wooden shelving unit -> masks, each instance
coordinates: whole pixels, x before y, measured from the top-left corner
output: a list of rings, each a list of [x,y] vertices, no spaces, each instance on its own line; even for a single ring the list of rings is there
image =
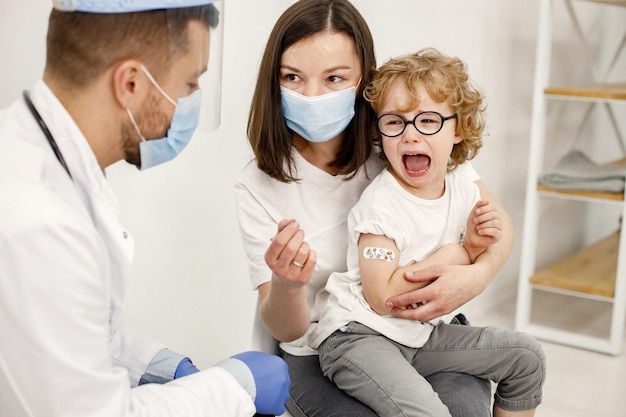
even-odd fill
[[[618,193],[604,192],[584,190],[565,190],[552,188],[539,184],[537,187],[537,192],[545,194],[555,194],[555,196],[567,196],[573,198],[584,198],[604,200],[623,201],[624,197],[623,193]]]
[[[544,169],[543,160],[546,127],[553,121],[547,119],[547,102],[555,100],[601,103],[606,106],[610,118],[614,121],[619,117],[613,113],[612,105],[626,103],[626,83],[606,83],[602,80],[573,86],[549,85],[552,43],[553,3],[563,1],[574,23],[578,24],[574,4],[583,2],[598,3],[597,7],[626,7],[626,1],[581,0],[540,0],[540,9],[530,148],[525,208],[525,221],[522,237],[522,246],[515,329],[530,333],[541,339],[615,355],[621,353],[626,322],[626,226],[590,245],[572,253],[544,268],[537,270],[536,263],[540,212],[538,208],[540,199],[561,198],[598,204],[618,204],[621,210],[621,218],[626,222],[626,206],[623,193],[557,189],[538,184],[538,180]],[[532,296],[535,291],[553,292],[566,296],[584,298],[607,303],[612,307],[610,333],[607,338],[585,335],[531,322]],[[621,138],[617,122],[613,122],[617,137]],[[625,36],[619,48],[623,49],[626,44],[626,25],[625,21]],[[622,159],[615,164],[624,165],[626,160]],[[619,118],[623,120],[626,115],[620,113]],[[616,56],[622,51],[618,49]],[[626,164],[624,170],[626,176]]]
[[[622,84],[595,84],[575,86],[563,87],[552,86],[544,88],[544,93],[547,95],[554,95],[575,97],[582,98],[613,100],[626,100],[626,83]]]
[[[619,242],[620,238],[619,233],[615,233],[566,257],[546,268],[535,273],[530,279],[531,284],[548,288],[576,292],[611,299],[615,296],[615,288]]]

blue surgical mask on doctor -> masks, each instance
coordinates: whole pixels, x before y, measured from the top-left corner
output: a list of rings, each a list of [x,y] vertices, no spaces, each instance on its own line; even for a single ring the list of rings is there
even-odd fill
[[[197,90],[190,94],[175,101],[163,90],[145,67],[141,64],[141,68],[147,77],[159,92],[171,103],[176,107],[168,130],[165,137],[157,139],[146,140],[142,134],[129,108],[126,109],[130,119],[135,129],[142,140],[140,147],[141,169],[143,170],[170,160],[177,156],[189,143],[198,124],[200,111],[201,99],[201,91]]]
[[[328,141],[343,132],[353,118],[355,113],[356,88],[360,82],[355,86],[339,91],[318,96],[308,97],[284,87],[280,86],[283,116],[288,127],[308,141],[320,143]]]

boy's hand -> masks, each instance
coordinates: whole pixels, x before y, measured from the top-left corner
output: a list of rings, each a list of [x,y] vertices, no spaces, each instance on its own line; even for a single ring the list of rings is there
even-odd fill
[[[472,263],[477,256],[489,246],[499,241],[502,237],[502,224],[500,214],[495,207],[487,201],[481,200],[476,203],[468,218],[467,225],[467,232],[463,241],[463,245],[470,255]]]

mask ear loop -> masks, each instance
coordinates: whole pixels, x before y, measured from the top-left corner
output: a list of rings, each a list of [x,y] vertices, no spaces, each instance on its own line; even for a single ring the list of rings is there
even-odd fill
[[[126,108],[127,112],[132,123],[137,133],[143,142],[147,141],[146,140],[144,136],[142,134],[129,108]]]
[[[176,106],[177,103],[163,90],[143,64],[141,64],[140,67],[146,76],[157,90],[172,104]],[[126,108],[129,117],[137,133],[143,142],[147,141],[144,136],[143,136],[133,115],[129,108]]]
[[[354,85],[355,91],[355,93],[358,97],[359,93],[359,89],[364,90],[364,86],[361,89],[361,85],[362,80],[363,76],[361,76],[355,86]]]
[[[151,82],[154,86],[169,102],[175,106],[176,106],[177,103],[163,90],[143,64],[141,64],[140,67],[146,76]]]

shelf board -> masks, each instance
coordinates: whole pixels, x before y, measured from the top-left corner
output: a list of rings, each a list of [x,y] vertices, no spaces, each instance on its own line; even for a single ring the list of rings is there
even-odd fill
[[[626,83],[616,83],[614,84],[595,84],[571,86],[549,86],[545,88],[544,93],[547,95],[551,95],[575,97],[595,99],[618,100],[626,100]]]
[[[531,284],[561,289],[604,297],[614,297],[617,266],[617,254],[619,246],[620,235],[619,231],[565,258],[538,272],[530,278]]]
[[[626,7],[626,0],[584,0],[587,1],[598,3],[609,4],[615,5],[622,6]]]
[[[624,201],[624,193],[616,193],[595,191],[585,190],[571,190],[551,188],[541,184],[537,184],[537,189],[539,192],[556,194],[564,196],[586,198],[605,200],[616,201]]]

